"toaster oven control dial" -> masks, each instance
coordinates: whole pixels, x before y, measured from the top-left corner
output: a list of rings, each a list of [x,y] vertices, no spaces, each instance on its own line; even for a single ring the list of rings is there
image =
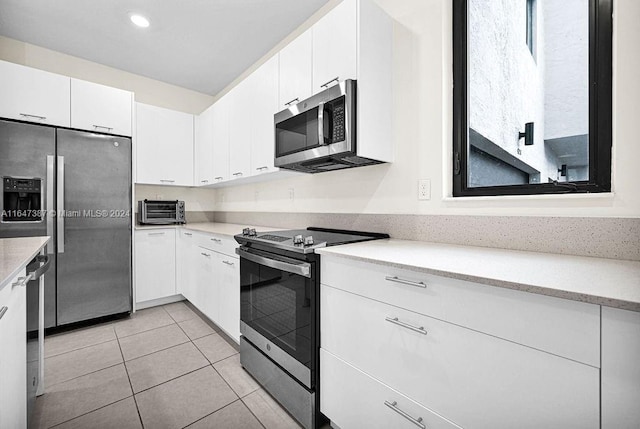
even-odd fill
[[[308,236],[304,237],[304,244],[305,246],[309,246],[314,244],[314,241],[312,236]]]
[[[295,235],[293,238],[293,242],[295,245],[302,244],[304,243],[304,239],[302,235]]]

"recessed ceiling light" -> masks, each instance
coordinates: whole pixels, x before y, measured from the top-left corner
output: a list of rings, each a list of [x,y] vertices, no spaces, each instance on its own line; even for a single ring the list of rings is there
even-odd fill
[[[146,28],[149,27],[150,23],[148,19],[141,15],[135,14],[130,15],[130,20],[137,26],[142,28]]]

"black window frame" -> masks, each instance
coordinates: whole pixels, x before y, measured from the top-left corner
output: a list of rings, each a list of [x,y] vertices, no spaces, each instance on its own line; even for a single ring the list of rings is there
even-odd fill
[[[453,6],[453,191],[453,197],[554,194],[579,193],[598,193],[611,191],[612,155],[612,50],[613,0],[589,0],[589,180],[583,181],[477,187],[468,187],[468,161],[469,157],[468,124],[468,52],[467,48],[468,32],[467,24],[468,0],[452,0]]]

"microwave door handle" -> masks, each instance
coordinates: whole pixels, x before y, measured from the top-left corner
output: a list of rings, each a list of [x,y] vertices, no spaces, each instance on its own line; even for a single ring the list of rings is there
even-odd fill
[[[324,138],[324,103],[319,103],[318,108],[318,133],[319,145],[325,145]]]

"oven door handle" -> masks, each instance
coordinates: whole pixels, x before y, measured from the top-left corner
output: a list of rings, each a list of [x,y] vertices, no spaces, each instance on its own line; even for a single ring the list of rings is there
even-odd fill
[[[308,263],[297,261],[293,259],[281,257],[275,257],[271,256],[267,257],[261,256],[243,249],[241,248],[236,248],[236,252],[240,257],[256,263],[276,269],[310,278],[311,278],[311,265]]]

